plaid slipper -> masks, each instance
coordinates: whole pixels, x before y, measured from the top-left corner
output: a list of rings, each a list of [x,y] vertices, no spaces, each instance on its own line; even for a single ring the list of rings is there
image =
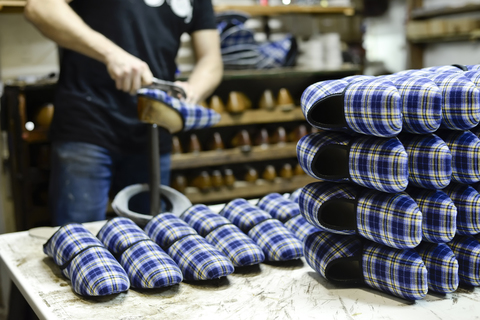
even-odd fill
[[[354,77],[351,82],[343,80],[331,80],[319,82],[309,86],[303,93],[301,99],[301,107],[306,120],[314,127],[325,130],[351,130],[358,133],[383,137],[392,137],[398,134],[402,128],[402,115],[399,92],[391,81],[379,78],[368,79],[360,78],[356,81]]]
[[[406,191],[417,204],[422,214],[422,224],[423,240],[432,243],[443,243],[451,241],[455,235],[457,228],[457,208],[452,200],[444,191],[438,190],[429,190],[421,188],[408,187]]]
[[[172,214],[168,213],[162,213],[151,219],[149,223],[145,226],[145,233],[152,239],[175,261],[182,271],[185,280],[203,280],[214,279],[226,276],[230,274],[234,271],[234,267],[228,258],[217,249],[210,244],[183,220]]]
[[[456,223],[457,227],[457,234],[462,235],[474,235],[480,233],[480,209],[480,193],[471,186],[463,184],[452,183],[442,190],[451,198],[457,209],[457,219]]]
[[[326,232],[320,232],[308,236],[305,241],[305,259],[312,268],[329,281],[342,285],[350,285],[363,284],[381,291],[409,300],[415,300],[422,299],[428,292],[427,276],[427,270],[420,256],[412,249],[394,249],[352,236],[339,235]]]
[[[467,65],[466,67],[468,71],[475,71],[480,70],[480,65]]]
[[[423,77],[399,76],[386,76],[396,87],[400,94],[403,118],[403,131],[418,134],[425,134],[434,132],[440,127],[442,120],[442,106],[443,102],[442,93],[438,86],[430,79]]]
[[[145,232],[130,219],[122,217],[116,217],[107,222],[98,233],[97,236],[117,259],[127,273],[132,287],[137,288],[156,288],[170,286],[180,283],[183,279],[181,271],[174,261],[154,242],[147,236]]]
[[[399,75],[426,77],[433,81],[438,86],[442,93],[443,102],[442,109],[442,122],[441,127],[453,130],[467,130],[472,128],[478,124],[480,120],[480,91],[472,81],[464,76],[462,72],[448,73],[443,73],[431,72],[423,70],[408,70],[394,74]]]
[[[254,265],[258,264],[264,261],[265,257],[261,248],[250,238],[237,227],[224,217],[214,212],[203,204],[195,205],[188,209],[182,214],[181,218],[185,221],[210,243],[226,255],[231,261],[235,267]]]
[[[472,71],[467,71],[463,73],[464,76],[470,80],[475,84],[477,88],[480,88],[480,70],[470,70]]]
[[[44,253],[53,258],[54,262],[59,266],[64,276],[71,280],[71,284],[73,289],[77,294],[85,296],[101,296],[119,293],[127,291],[131,285],[125,271],[113,256],[98,238],[97,238],[81,224],[72,223],[62,226],[43,246]]]
[[[459,268],[458,272],[459,276],[459,283],[470,286],[480,286],[480,244],[478,240],[471,236],[461,236],[457,235],[452,241],[447,244],[452,250],[455,255],[458,262]]]
[[[438,66],[436,66],[424,68],[420,69],[422,70],[437,73],[460,73],[467,70],[466,67],[466,66],[456,64],[457,65]]]
[[[296,203],[298,203],[298,198],[300,193],[302,189],[303,188],[299,188],[297,189],[288,196],[288,199]]]
[[[162,90],[151,88],[143,88],[137,91],[137,97],[144,97],[158,101],[175,110],[179,113],[183,121],[182,131],[211,127],[220,121],[221,115],[211,109],[205,108],[199,105],[192,104],[188,104],[180,100],[169,95]]]
[[[303,257],[303,247],[302,242],[295,237],[293,233],[286,228],[279,220],[273,218],[271,215],[255,206],[244,199],[235,199],[226,204],[226,205],[220,213],[222,215],[242,230],[246,234],[255,241],[264,253],[267,261],[283,261],[297,259]]]
[[[297,157],[302,168],[308,175],[320,180],[337,182],[350,181],[362,186],[380,191],[392,193],[404,191],[408,184],[408,156],[403,145],[397,138],[380,138],[364,136],[353,137],[344,133],[328,132],[324,131],[307,135],[301,138],[297,145]]]
[[[467,131],[440,130],[436,134],[441,138],[442,138],[448,147],[452,155],[452,160],[451,164],[452,168],[452,174],[451,181],[466,184],[472,184],[480,181],[480,139],[473,133],[467,130]]]
[[[408,155],[409,180],[410,184],[419,187],[429,189],[442,189],[450,183],[452,175],[452,154],[446,143],[439,137],[434,134],[421,135],[407,134],[402,134],[398,136]]]
[[[428,272],[428,287],[431,291],[444,294],[454,292],[458,287],[459,281],[459,277],[458,273],[459,265],[454,253],[449,247],[449,246],[443,243],[438,244],[422,242],[422,243],[414,249],[420,256],[424,262],[425,265]]]
[[[390,247],[399,249],[412,248],[418,245],[422,239],[422,214],[414,200],[407,193],[385,193],[367,189],[348,184],[321,182],[314,182],[305,186],[299,198],[299,205],[300,211],[307,221],[324,231],[338,234],[349,235],[358,234],[365,238]]]
[[[300,215],[299,204],[288,199],[277,193],[272,193],[261,198],[257,204],[259,208],[270,214],[273,218],[277,219],[281,222],[299,239],[303,242],[306,237],[311,234],[321,230],[310,224],[304,217]]]

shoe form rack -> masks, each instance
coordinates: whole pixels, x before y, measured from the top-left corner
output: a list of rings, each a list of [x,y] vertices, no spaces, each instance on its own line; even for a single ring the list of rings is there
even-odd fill
[[[315,71],[296,68],[264,70],[225,71],[222,83],[214,93],[227,105],[229,93],[233,91],[243,92],[252,103],[251,108],[238,113],[223,112],[221,122],[212,128],[181,133],[176,135],[185,152],[172,155],[172,187],[174,183],[173,178],[180,175],[186,178],[182,190],[193,203],[221,203],[236,198],[255,198],[273,192],[290,192],[304,186],[313,180],[305,174],[281,173],[283,166],[288,163],[294,172],[296,164],[296,141],[292,141],[289,137],[299,125],[304,125],[310,133],[311,128],[306,122],[300,108],[300,97],[306,87],[315,82],[331,79],[335,79],[361,73],[360,67],[345,67],[340,69]],[[4,157],[2,169],[9,172],[10,177],[16,227],[19,231],[50,224],[51,219],[47,207],[47,194],[49,179],[49,163],[50,143],[48,139],[48,125],[44,124],[40,115],[45,111],[51,110],[55,86],[55,79],[44,79],[32,84],[19,83],[15,82],[6,84],[2,101],[2,129],[8,134],[8,156]],[[254,16],[262,16],[266,23],[270,16],[291,14],[300,19],[306,15],[351,17],[354,12],[352,7],[328,8],[317,6],[288,6],[266,7],[257,5],[249,6],[235,6],[225,5],[215,7],[215,11],[232,10],[243,10]],[[258,102],[264,91],[268,89],[276,96],[281,88],[287,89],[293,99],[295,107],[288,108],[258,109]],[[208,188],[199,189],[203,184],[197,180],[195,186],[191,185],[193,178],[206,171],[212,178],[219,177],[211,174],[219,172],[225,182],[225,168],[235,176],[228,186],[216,184]],[[262,129],[267,129],[271,142],[279,126],[285,128],[286,140],[259,146],[253,145],[256,134]],[[11,12],[22,12],[26,1],[14,0],[6,1],[0,0],[0,14]],[[242,129],[249,132],[252,145],[247,151],[244,147],[232,147],[231,142]],[[215,131],[220,134],[225,145],[224,150],[208,150],[208,143]],[[194,153],[188,152],[191,133],[196,135],[202,150]],[[252,168],[256,170],[257,177],[251,174],[245,181],[246,173]],[[33,130],[27,130],[26,125],[30,121],[36,126]],[[359,39],[348,39],[354,43],[361,43]],[[267,179],[261,177],[265,171]],[[180,76],[186,79],[188,74]],[[270,165],[270,171],[264,170]]]

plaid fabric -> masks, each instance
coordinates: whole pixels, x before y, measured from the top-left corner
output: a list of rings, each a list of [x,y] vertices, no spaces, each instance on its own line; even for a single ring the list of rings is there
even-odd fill
[[[299,202],[300,212],[310,223],[324,231],[346,235],[358,234],[365,238],[390,247],[399,249],[412,248],[418,245],[422,238],[422,214],[414,200],[405,193],[398,193],[392,194],[358,188],[348,184],[322,183],[322,182],[309,184],[303,188]],[[346,204],[353,204],[348,211]]]
[[[234,199],[228,203],[220,213],[223,216],[232,222],[257,243],[264,253],[267,261],[281,261],[297,259],[303,256],[303,245],[282,223],[264,211],[253,205],[244,199]]]
[[[342,171],[350,174],[350,181],[362,186],[380,191],[393,193],[405,190],[408,183],[408,156],[403,146],[397,138],[386,139],[382,138],[360,136],[353,138],[345,133],[324,132],[312,133],[301,138],[297,145],[297,157],[302,168],[307,174],[319,180],[339,182],[349,180],[348,174],[341,176],[331,173],[341,171],[338,167],[339,161],[331,151],[332,145],[339,148],[346,148],[349,144],[348,167]],[[333,165],[324,167],[320,165],[325,162]]]
[[[480,88],[480,70],[470,70],[472,71],[467,71],[462,74],[468,79],[474,83],[477,88]]]
[[[462,131],[444,130],[436,133],[445,141],[452,155],[452,160],[451,164],[452,168],[452,174],[451,181],[460,183],[472,184],[480,181],[480,140],[476,135],[469,131]]]
[[[364,252],[362,261],[365,283],[370,286],[377,289],[408,300],[416,300],[421,299],[427,294],[428,288],[428,273],[424,263],[419,255],[412,249],[403,249],[405,250],[394,249],[378,244],[371,242],[364,243]]]
[[[132,288],[156,288],[170,286],[180,283],[183,279],[181,271],[174,261],[155,243],[146,235],[144,231],[131,220],[123,217],[116,217],[106,223],[99,232],[97,236],[117,259],[128,274]]]
[[[335,283],[344,284],[353,284],[364,283],[371,287],[408,300],[415,300],[423,298],[426,294],[428,289],[427,282],[427,271],[423,262],[418,254],[413,249],[401,250],[391,248],[365,240],[363,245],[361,240],[355,236],[349,236],[337,235],[326,232],[320,232],[308,236],[305,242],[305,258],[309,265],[327,279]],[[344,270],[343,275],[338,270]]]
[[[451,198],[457,209],[457,218],[456,220],[457,234],[462,235],[472,235],[480,233],[480,209],[480,193],[472,187],[464,184],[452,183],[442,190]]]
[[[151,88],[143,88],[137,91],[137,95],[142,95],[148,97],[148,98],[157,100],[163,103],[179,112],[183,120],[183,131],[194,129],[198,129],[210,127],[219,122],[221,117],[218,113],[210,109],[205,108],[199,105],[192,104],[188,104],[175,98],[170,96],[162,90]]]
[[[375,78],[374,76],[364,75],[353,75],[351,76],[345,77],[340,80],[346,81],[349,83],[353,83],[358,81],[371,80]]]
[[[246,28],[243,24],[238,24],[240,25],[233,26],[223,31],[220,35],[220,42],[221,48],[225,48],[231,46],[243,44],[256,44],[254,37],[254,31]]]
[[[439,137],[434,134],[423,135],[403,134],[398,137],[405,148],[408,156],[409,182],[415,186],[428,189],[442,189],[450,183],[452,174],[452,154],[446,143]]]
[[[458,288],[459,280],[458,271],[459,267],[458,262],[452,250],[445,243],[437,244],[423,242],[415,249],[423,260],[428,272],[428,286],[429,290],[440,293],[450,293],[454,291]]]
[[[383,137],[391,137],[396,135],[402,130],[402,117],[400,101],[400,95],[392,82],[381,78],[371,79],[347,82],[342,80],[334,80],[318,82],[308,87],[303,93],[301,99],[302,110],[308,122],[315,127],[326,130],[336,130],[348,128],[358,133]],[[329,102],[329,98],[333,98],[343,94],[343,110],[345,119],[345,123],[329,123],[328,119],[322,118],[322,115],[329,114],[324,112],[325,106]]]
[[[447,244],[452,250],[456,257],[459,267],[458,272],[460,284],[471,286],[480,286],[480,244],[478,240],[471,236],[457,236],[452,241]]]
[[[480,65],[467,65],[466,68],[467,66],[467,70],[472,71],[480,70]]]
[[[288,199],[289,199],[294,202],[297,203],[298,203],[298,199],[299,195],[301,192],[302,188],[299,188],[297,189],[289,195]]]
[[[407,188],[407,193],[414,199],[422,213],[422,222],[423,240],[428,242],[437,243],[443,243],[451,241],[455,235],[457,228],[457,208],[452,200],[444,191],[438,190],[430,190],[412,187]]]
[[[423,77],[401,76],[388,76],[387,78],[391,80],[396,87],[400,94],[403,118],[403,131],[418,134],[424,134],[434,132],[440,127],[442,119],[442,93],[436,84],[430,79]]]
[[[303,242],[306,237],[310,234],[320,231],[319,229],[309,223],[300,215],[300,211],[298,203],[292,201],[277,193],[271,193],[259,200],[257,206],[268,213],[274,218],[282,222],[297,238]]]
[[[59,266],[64,276],[71,280],[72,289],[79,295],[88,296],[102,296],[124,292],[129,289],[130,283],[127,275],[124,270],[117,261],[102,243],[81,224],[73,223],[61,227],[43,246],[44,253],[53,258],[54,262]]]
[[[276,68],[281,67],[285,65],[288,54],[292,48],[292,41],[294,41],[291,34],[289,34],[279,41],[267,42],[258,46],[258,51],[263,57],[262,62],[261,60],[257,66],[258,69]]]
[[[412,69],[410,70],[406,70],[398,72],[393,74],[393,76],[400,76],[419,77],[430,77],[432,74],[433,73],[425,70],[417,69]]]
[[[201,280],[214,279],[226,276],[230,274],[234,271],[234,267],[228,258],[204,239],[192,228],[184,221],[172,214],[168,213],[162,213],[151,219],[149,223],[145,226],[145,230],[149,237],[162,247],[173,259],[181,269],[185,280]]]
[[[430,72],[439,73],[460,73],[464,71],[458,66],[452,65],[448,65],[446,66],[437,66],[429,67],[421,69],[422,70]]]
[[[258,264],[264,261],[265,257],[261,248],[250,238],[241,231],[238,227],[234,225],[226,218],[212,211],[204,204],[195,205],[188,209],[183,213],[182,218],[204,238],[227,256],[236,267],[252,265]]]
[[[454,130],[467,130],[476,126],[480,120],[480,92],[472,81],[467,78],[461,73],[433,73],[429,78],[435,82],[442,92],[443,100],[443,112],[442,127]]]

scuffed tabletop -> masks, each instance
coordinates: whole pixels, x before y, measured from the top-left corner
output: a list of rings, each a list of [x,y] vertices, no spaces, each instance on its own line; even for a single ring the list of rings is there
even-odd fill
[[[309,267],[303,259],[284,263],[263,263],[259,266],[237,269],[235,273],[219,280],[196,282],[183,282],[170,288],[150,290],[141,290],[131,289],[126,293],[100,298],[86,298],[75,294],[71,289],[69,281],[63,276],[52,260],[43,253],[42,246],[47,240],[26,231],[0,235],[0,257],[10,276],[40,319],[117,319],[121,320],[154,319],[236,319],[410,319],[480,319],[480,288],[461,288],[454,293],[443,296],[428,294],[423,300],[408,302],[366,287],[354,288],[343,288],[330,284]],[[95,235],[104,222],[84,223]]]

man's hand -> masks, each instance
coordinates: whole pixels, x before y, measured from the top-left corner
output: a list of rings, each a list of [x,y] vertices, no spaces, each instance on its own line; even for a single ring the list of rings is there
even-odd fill
[[[193,88],[188,82],[176,81],[175,80],[175,84],[176,84],[183,88],[186,94],[186,97],[185,102],[192,104],[198,104],[200,99],[200,98],[195,92],[193,89]]]
[[[153,76],[148,66],[145,62],[130,54],[120,49],[121,50],[116,50],[107,56],[106,63],[108,73],[115,82],[117,89],[134,94],[143,86],[151,84]]]

